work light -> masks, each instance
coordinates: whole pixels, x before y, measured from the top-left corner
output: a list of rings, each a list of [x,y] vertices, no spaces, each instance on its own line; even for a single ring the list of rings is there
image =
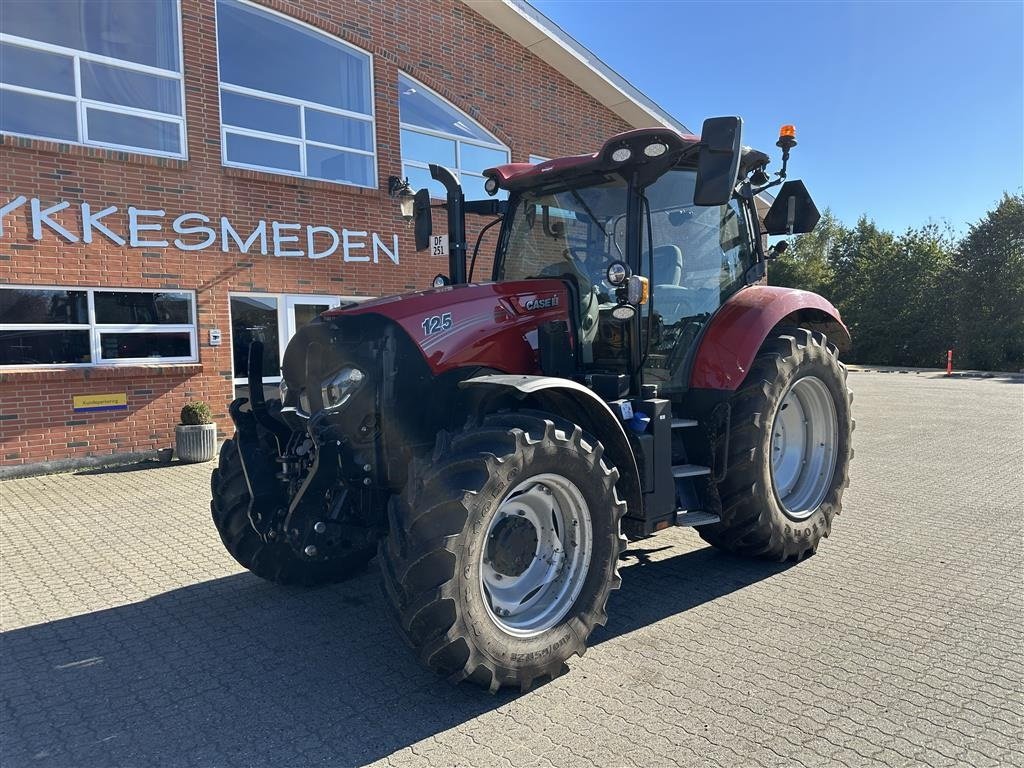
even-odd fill
[[[360,369],[350,366],[343,368],[322,383],[321,391],[324,410],[331,410],[339,408],[348,401],[365,378],[363,373]]]

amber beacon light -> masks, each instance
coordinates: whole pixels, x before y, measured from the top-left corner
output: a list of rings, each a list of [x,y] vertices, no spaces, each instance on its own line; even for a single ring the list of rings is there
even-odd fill
[[[787,150],[797,145],[796,136],[796,130],[794,125],[789,124],[781,126],[777,146],[785,150]]]

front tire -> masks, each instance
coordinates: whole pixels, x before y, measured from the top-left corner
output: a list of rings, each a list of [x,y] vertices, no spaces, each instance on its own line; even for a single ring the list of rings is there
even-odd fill
[[[468,679],[495,692],[504,685],[527,690],[536,680],[553,678],[563,671],[567,658],[584,652],[586,640],[595,626],[605,624],[608,593],[619,586],[618,559],[626,544],[619,525],[626,508],[614,491],[619,472],[602,460],[603,445],[576,425],[550,414],[523,411],[494,415],[452,437],[441,432],[430,460],[413,461],[404,493],[392,499],[389,533],[379,552],[382,581],[402,634],[426,667],[455,681]]]
[[[260,578],[284,585],[312,586],[343,581],[362,572],[374,554],[376,547],[366,546],[350,550],[340,557],[314,561],[301,558],[288,543],[281,541],[265,542],[252,527],[248,515],[250,496],[237,446],[233,439],[224,442],[220,452],[218,468],[214,470],[211,480],[211,512],[214,524],[227,551],[238,563]]]
[[[784,561],[801,559],[814,553],[822,537],[829,536],[834,518],[841,512],[843,491],[849,483],[848,468],[852,453],[851,395],[846,384],[846,368],[840,363],[836,346],[829,344],[823,334],[803,328],[780,328],[765,340],[744,382],[732,398],[728,471],[718,488],[722,509],[720,523],[699,528],[699,534],[712,545],[732,552]]]

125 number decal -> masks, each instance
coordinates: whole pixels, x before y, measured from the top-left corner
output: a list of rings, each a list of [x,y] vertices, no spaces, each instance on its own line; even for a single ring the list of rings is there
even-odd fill
[[[450,311],[441,315],[425,317],[421,323],[425,336],[429,336],[450,329],[453,324],[452,316]]]

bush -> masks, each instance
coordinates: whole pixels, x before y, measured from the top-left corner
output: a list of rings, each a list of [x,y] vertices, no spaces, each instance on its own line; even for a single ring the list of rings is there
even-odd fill
[[[213,423],[211,411],[209,407],[206,403],[199,401],[192,401],[183,406],[180,413],[181,425],[203,425]]]

